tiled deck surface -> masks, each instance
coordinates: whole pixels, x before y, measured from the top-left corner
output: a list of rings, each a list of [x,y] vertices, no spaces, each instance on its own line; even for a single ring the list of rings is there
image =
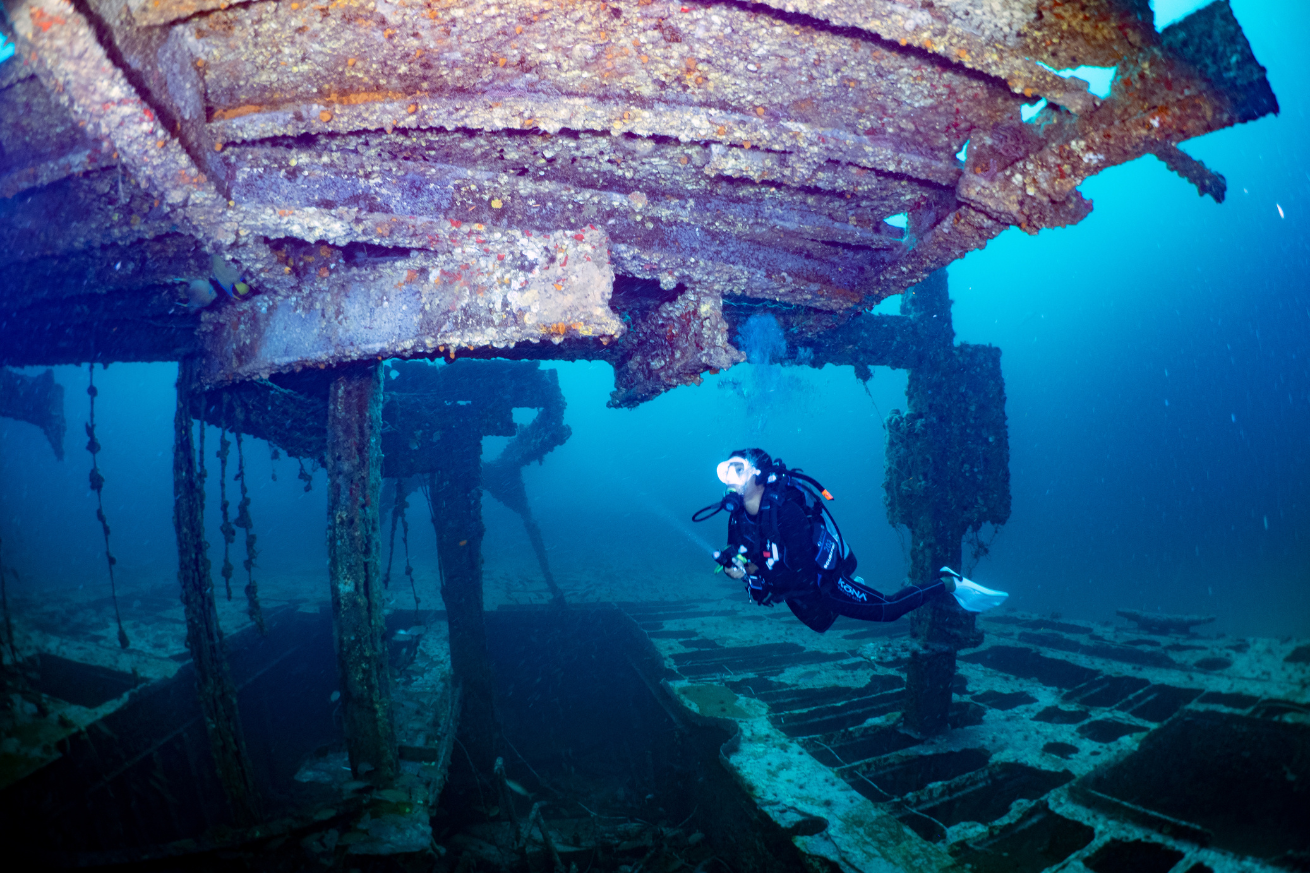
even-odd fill
[[[1297,641],[1147,634],[1131,629],[1005,613],[981,618],[985,645],[960,655],[952,731],[924,742],[897,729],[904,688],[906,622],[884,626],[842,622],[822,636],[806,629],[785,610],[719,602],[621,604],[665,660],[666,686],[687,710],[705,718],[735,721],[739,735],[724,748],[724,761],[759,804],[807,851],[831,859],[847,870],[1061,870],[1282,870],[1306,858],[1304,779],[1310,778],[1310,647]]]
[[[1304,869],[1307,863],[1307,789],[1310,773],[1310,647],[1304,641],[1148,634],[1131,627],[1056,620],[1005,612],[983,616],[984,646],[960,654],[952,731],[923,741],[898,729],[909,640],[907,621],[882,626],[842,620],[826,634],[813,634],[785,610],[727,599],[618,602],[653,648],[651,684],[688,718],[711,720],[734,731],[721,759],[757,804],[806,852],[829,859],[845,870],[1132,871],[1191,873]],[[28,713],[18,732],[8,731],[3,761],[8,782],[59,757],[60,741],[118,709],[136,685],[170,678],[186,660],[179,602],[160,596],[157,603],[132,601],[131,650],[119,650],[102,603],[63,603],[21,613],[20,647],[105,669],[104,699],[53,701],[47,714]],[[449,752],[448,738],[427,733],[432,709],[448,705],[449,664],[442,621],[421,636],[412,670],[397,685],[403,747],[411,768],[441,762]],[[389,800],[410,819],[432,802],[430,773]],[[241,602],[219,601],[224,628],[242,628]],[[270,585],[264,607],[317,612],[319,606],[281,602]],[[394,618],[393,646],[410,633],[402,610]],[[572,609],[613,608],[602,601]]]

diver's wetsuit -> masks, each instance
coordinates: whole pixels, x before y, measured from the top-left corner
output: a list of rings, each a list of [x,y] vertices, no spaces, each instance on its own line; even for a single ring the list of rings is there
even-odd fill
[[[758,603],[770,605],[783,600],[800,620],[815,631],[825,632],[839,615],[869,621],[893,621],[945,590],[941,581],[925,587],[908,586],[888,597],[851,579],[856,564],[853,554],[830,570],[823,570],[816,563],[815,523],[804,509],[804,497],[796,487],[771,485],[766,487],[758,514],[752,517],[740,505],[730,515],[728,538],[730,553],[737,553],[740,546],[746,545],[745,560],[758,566],[756,578],[747,577],[749,593]],[[778,558],[770,562],[775,544]]]

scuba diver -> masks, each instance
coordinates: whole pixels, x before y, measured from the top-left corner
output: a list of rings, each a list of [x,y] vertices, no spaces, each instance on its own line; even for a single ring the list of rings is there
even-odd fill
[[[729,513],[728,548],[715,553],[715,560],[729,577],[744,581],[748,594],[757,604],[770,606],[783,601],[804,624],[822,634],[841,615],[867,621],[893,621],[942,593],[951,593],[964,610],[979,612],[999,604],[1009,595],[982,587],[943,566],[940,579],[928,587],[910,585],[887,597],[866,585],[854,573],[857,563],[825,502],[833,497],[818,481],[775,460],[759,448],[734,451],[729,459],[718,465],[718,477],[730,489],[721,501],[699,510],[691,520],[701,522],[724,510]]]

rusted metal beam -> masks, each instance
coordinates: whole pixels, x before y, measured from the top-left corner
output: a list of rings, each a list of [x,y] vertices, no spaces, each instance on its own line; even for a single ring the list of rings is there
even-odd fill
[[[383,786],[392,782],[398,773],[398,753],[391,708],[391,683],[385,637],[385,627],[380,560],[379,506],[382,458],[381,447],[382,365],[370,363],[345,366],[333,379],[330,390],[327,421],[329,565],[335,636],[348,755],[353,773]]]
[[[216,389],[197,393],[192,410],[193,416],[216,427],[242,432],[266,441],[293,457],[326,465],[328,390],[308,392],[287,389],[266,380],[245,380]],[[322,373],[322,382],[330,384],[330,376]],[[233,411],[240,408],[239,418]],[[312,386],[318,389],[322,383]]]
[[[193,436],[193,422],[190,410],[196,372],[194,361],[187,358],[179,367],[174,432],[174,522],[179,552],[179,575],[187,627],[186,641],[196,670],[197,686],[214,763],[235,824],[242,827],[259,821],[259,801],[253,772],[246,749],[235,689],[230,677],[217,614],[204,529],[204,477],[197,465],[197,456],[203,460],[203,449],[198,455]]]
[[[30,377],[4,367],[0,367],[0,416],[29,422],[40,428],[49,441],[56,456],[61,461],[64,456],[64,441],[66,426],[64,411],[64,387],[54,381],[53,370],[47,370],[37,376]]]
[[[1208,169],[1204,163],[1188,155],[1175,146],[1168,144],[1161,144],[1151,148],[1150,152],[1158,158],[1172,171],[1193,184],[1201,196],[1209,195],[1216,203],[1223,203],[1226,193],[1226,180],[1224,176]]]
[[[1178,142],[1278,111],[1277,102],[1227,2],[1220,0],[1166,30],[1120,61],[1110,97],[1090,114],[1076,117],[1046,109],[1037,118],[1041,129],[1008,123],[993,127],[970,152],[956,192],[959,199],[1004,224],[1016,225],[1029,233],[1082,220],[1092,208],[1075,190],[1081,182],[1104,169],[1149,154],[1166,154],[1172,166],[1208,194],[1221,189],[1199,161],[1181,162],[1174,153]]]
[[[717,372],[745,359],[745,355],[730,344],[722,309],[722,298],[713,293],[690,291],[663,305],[634,326],[633,351],[615,372],[616,386],[609,405],[619,407],[634,406],[680,384],[700,384],[703,371]]]
[[[837,26],[858,28],[895,44],[928,52],[946,62],[982,72],[1005,82],[1014,93],[1030,97],[1035,94],[1079,113],[1089,111],[1097,105],[1096,97],[1088,93],[1085,81],[1064,79],[1035,61],[1053,59],[1049,40],[1035,40],[1032,46],[1026,36],[1042,30],[1038,4],[996,4],[984,11],[974,4],[928,3],[916,7],[896,0],[865,0],[856,4],[842,0],[759,0],[781,12],[794,13]],[[1079,19],[1087,7],[1096,13],[1105,33],[1121,37],[1119,27],[1133,27],[1144,35],[1150,28],[1150,21],[1144,23],[1124,4],[1113,4],[1097,0],[1062,3],[1070,20]],[[1107,24],[1102,20],[1111,13],[1115,19]]]
[[[23,191],[52,184],[76,173],[91,171],[117,163],[107,142],[89,136],[54,99],[30,68],[15,62],[4,64],[5,73],[11,70],[27,74],[7,76],[8,81],[0,82],[0,126],[0,199],[9,198]]]
[[[481,546],[485,530],[481,512],[481,435],[472,428],[456,428],[441,435],[440,468],[427,477],[442,580],[441,591],[448,618],[452,669],[461,689],[462,711],[459,722],[459,737],[476,771],[485,775],[491,772],[501,736],[495,705],[493,674],[488,650],[485,620]]]
[[[200,12],[222,10],[237,4],[231,0],[128,0],[127,5],[134,21],[143,27],[166,24],[188,18]]]
[[[727,151],[766,158],[765,152],[667,140],[631,140],[593,133],[557,137],[511,134],[472,139],[464,132],[422,131],[409,133],[404,151],[382,148],[367,135],[333,136],[328,152],[305,146],[230,146],[224,149],[236,217],[249,231],[270,238],[318,239],[337,247],[355,243],[440,251],[448,245],[452,218],[463,225],[538,232],[585,223],[601,227],[615,241],[610,257],[617,273],[657,279],[668,287],[681,283],[722,294],[743,294],[822,308],[845,308],[860,300],[863,286],[906,250],[901,233],[882,223],[885,217],[904,211],[943,213],[955,205],[949,187],[901,178],[870,184],[873,173],[810,167],[802,172],[782,155],[741,166],[720,159]],[[772,174],[792,175],[792,185],[751,187],[719,175],[716,166],[727,166],[758,183]],[[259,272],[260,284],[279,287],[280,267]],[[863,196],[856,204],[845,197],[847,184]]]
[[[69,0],[22,0],[8,9],[16,37],[16,56],[35,70],[37,76],[76,125],[111,144],[111,159],[120,162],[137,182],[172,214],[172,224],[181,226],[216,250],[236,241],[238,228],[225,218],[227,203],[204,172],[196,164],[175,133],[169,130],[158,112],[135,87],[98,38],[95,27]]]
[[[543,6],[522,0],[466,0],[442,6],[140,0],[75,5],[67,0],[10,0],[22,66],[38,74],[60,148],[45,154],[21,107],[37,105],[22,74],[0,71],[0,143],[23,157],[0,187],[30,194],[0,207],[0,262],[26,264],[110,245],[131,246],[180,231],[236,267],[257,298],[216,304],[205,317],[206,379],[221,381],[380,355],[428,355],[450,350],[528,358],[605,358],[617,367],[616,404],[635,404],[740,359],[715,308],[731,297],[837,312],[861,309],[917,283],[1014,225],[1030,233],[1079,221],[1092,209],[1076,187],[1109,166],[1154,153],[1209,194],[1221,196],[1222,179],[1176,149],[1180,141],[1278,110],[1264,73],[1223,0],[1158,33],[1142,0],[995,0],[986,4],[772,0],[731,4],[676,0]],[[524,239],[568,241],[582,227],[603,232],[606,270],[659,284],[659,306],[630,312],[572,283],[573,262],[523,252]],[[1083,64],[1116,68],[1111,91],[1104,99],[1059,72]],[[183,288],[207,278],[180,249],[169,267]],[[1043,99],[1049,104],[1024,123],[1020,107]],[[537,290],[536,312],[512,295]],[[94,276],[113,285],[108,254]],[[50,183],[85,161],[88,174]],[[904,213],[904,234],[883,222]]]
[[[208,382],[268,376],[272,372],[371,358],[433,354],[476,346],[508,347],[518,342],[562,341],[566,337],[616,338],[625,328],[608,305],[613,280],[606,234],[593,228],[542,235],[462,227],[462,222],[447,220],[447,231],[460,233],[444,253],[417,253],[408,258],[358,266],[324,264],[321,280],[298,292],[262,295],[206,314],[201,328],[205,353],[204,377]]]
[[[955,344],[945,272],[937,272],[902,299],[902,311],[915,326],[918,350],[909,368],[906,414],[894,413],[887,422],[884,494],[890,523],[908,526],[912,538],[909,581],[922,587],[935,583],[941,567],[961,568],[962,537],[986,523],[1003,524],[1010,514],[1008,441],[998,349]],[[942,595],[911,615],[911,631],[915,644],[907,671],[906,727],[922,736],[939,734],[947,728],[957,650],[981,644],[973,613],[964,612],[951,597]]]

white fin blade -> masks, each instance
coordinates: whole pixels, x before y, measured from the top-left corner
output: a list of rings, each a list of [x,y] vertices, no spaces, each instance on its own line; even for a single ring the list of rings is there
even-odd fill
[[[1000,605],[1008,598],[1008,593],[987,588],[962,577],[957,577],[958,581],[953,595],[960,606],[967,611],[974,612],[982,612]]]

